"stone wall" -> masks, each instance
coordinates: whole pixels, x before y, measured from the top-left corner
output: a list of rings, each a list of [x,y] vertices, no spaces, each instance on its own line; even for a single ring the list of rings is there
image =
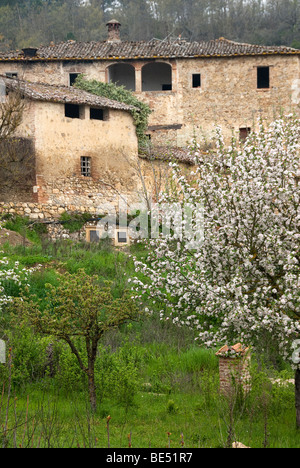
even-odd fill
[[[300,95],[300,58],[296,55],[275,55],[219,57],[186,59],[127,60],[123,63],[129,63],[135,68],[136,86],[136,96],[150,105],[153,110],[149,120],[150,134],[154,143],[184,146],[190,141],[194,134],[199,138],[210,140],[213,128],[217,125],[221,126],[227,139],[231,138],[232,134],[238,136],[240,128],[254,128],[258,117],[270,121],[279,116],[281,112],[299,111]],[[109,80],[109,67],[121,61],[90,60],[90,61],[72,61],[12,63],[0,62],[0,73],[17,71],[20,78],[36,81],[69,85],[69,73],[84,73],[86,77],[104,82]],[[142,91],[142,69],[149,61],[167,63],[172,66],[172,91]],[[266,89],[257,89],[257,67],[270,67],[270,87]],[[192,74],[201,74],[201,87],[192,88]]]

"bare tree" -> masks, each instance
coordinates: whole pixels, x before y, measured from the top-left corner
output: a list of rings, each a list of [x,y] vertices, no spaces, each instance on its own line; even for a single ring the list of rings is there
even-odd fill
[[[5,95],[3,101],[0,105],[0,165],[1,169],[0,176],[0,192],[2,201],[12,201],[15,196],[21,197],[29,192],[32,197],[32,186],[34,185],[35,177],[34,169],[35,165],[34,146],[31,139],[17,136],[17,131],[21,124],[26,105],[21,93],[18,89]]]
[[[22,121],[25,104],[20,92],[15,92],[9,93],[5,100],[0,105],[0,143],[7,139],[12,137],[15,133],[17,129],[20,125]]]

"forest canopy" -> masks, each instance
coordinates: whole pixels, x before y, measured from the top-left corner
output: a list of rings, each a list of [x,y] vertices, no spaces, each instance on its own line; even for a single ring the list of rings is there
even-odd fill
[[[283,45],[300,48],[300,0],[0,0],[0,50],[46,45],[52,41],[56,43],[67,40],[86,41],[101,41],[107,38],[106,22],[115,17],[122,25],[122,39],[131,41],[172,38],[180,36],[187,41],[196,41],[216,39],[220,37],[225,37],[234,41],[268,45]]]

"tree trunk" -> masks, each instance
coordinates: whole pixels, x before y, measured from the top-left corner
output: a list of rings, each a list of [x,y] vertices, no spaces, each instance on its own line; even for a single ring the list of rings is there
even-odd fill
[[[87,337],[86,342],[86,346],[88,358],[88,373],[87,371],[88,378],[88,382],[89,396],[92,412],[96,412],[97,407],[96,396],[95,373],[95,365],[97,353],[97,348],[98,340],[96,339],[89,340]]]
[[[296,412],[296,425],[297,429],[300,429],[300,369],[298,369],[296,370],[295,379],[295,394]]]
[[[88,380],[89,398],[91,406],[92,412],[96,412],[97,407],[96,396],[96,390],[94,374],[94,368],[93,370],[89,369],[88,376]]]

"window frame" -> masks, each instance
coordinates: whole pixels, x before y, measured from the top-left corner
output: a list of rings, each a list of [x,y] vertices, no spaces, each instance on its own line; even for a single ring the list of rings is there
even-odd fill
[[[64,112],[65,118],[75,119],[79,119],[83,120],[85,118],[84,105],[69,103],[68,102],[64,104]],[[67,115],[68,111],[68,109],[71,110],[71,109],[75,110],[75,108],[78,108],[78,113],[71,115],[72,113],[69,112],[69,115]]]
[[[81,73],[79,72],[69,72],[69,85],[70,87],[73,86],[74,81],[75,82],[77,78]],[[72,81],[71,82],[71,78],[72,74],[74,77],[76,74],[76,78]]]
[[[80,161],[80,170],[81,176],[87,178],[91,178],[92,176],[92,158],[89,156],[81,156]]]
[[[258,66],[256,67],[257,79],[257,89],[260,90],[269,90],[270,88],[271,75],[270,72],[270,66]],[[259,76],[259,73],[263,71],[262,70],[268,71],[267,76]],[[265,84],[267,81],[268,86],[265,86]]]
[[[108,121],[109,119],[109,110],[107,109],[99,108],[91,106],[89,110],[89,114],[90,120],[103,121]],[[99,111],[101,111],[102,115],[102,118],[97,118],[96,116]],[[93,113],[95,113],[94,116],[93,115],[92,117]]]
[[[192,73],[192,89],[200,89],[202,86],[201,73]],[[195,81],[194,82],[195,77],[198,77],[199,79],[199,85],[197,86],[194,85]]]

